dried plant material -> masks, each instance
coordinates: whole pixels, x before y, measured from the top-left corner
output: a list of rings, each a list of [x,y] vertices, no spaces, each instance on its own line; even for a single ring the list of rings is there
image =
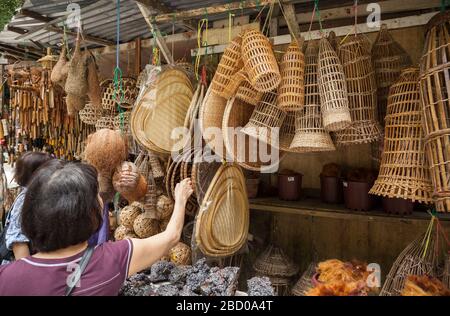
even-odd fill
[[[95,59],[92,55],[88,60],[88,76],[87,74],[88,89],[87,94],[93,107],[97,109],[102,109],[102,97],[100,83],[98,76],[98,71]]]
[[[134,232],[141,238],[146,238],[150,237],[159,233],[159,223],[157,219],[151,217],[145,212],[136,217],[136,218],[133,225]]]
[[[405,286],[401,294],[403,296],[450,296],[450,290],[439,280],[433,277],[425,275],[421,276],[415,275],[409,275],[405,282]]]
[[[85,96],[88,90],[87,75],[87,54],[82,54],[80,49],[81,41],[80,37],[78,36],[75,49],[72,58],[69,63],[69,70],[65,86],[65,90],[67,94],[72,94],[81,97]]]
[[[84,96],[81,97],[73,94],[68,93],[66,97],[67,113],[70,117],[75,115],[86,106],[86,97]]]
[[[120,225],[124,226],[129,229],[133,231],[133,225],[136,218],[143,212],[143,208],[142,204],[136,202],[123,208],[120,212],[119,217]]]
[[[338,281],[333,283],[325,284],[320,284],[306,292],[304,296],[367,296],[368,294],[366,290],[365,282],[350,282]]]
[[[317,267],[318,281],[322,283],[332,283],[341,282],[348,283],[359,282],[361,281],[365,283],[370,273],[367,270],[367,264],[363,263],[353,262],[343,262],[339,260],[335,259],[331,259],[323,262],[320,262]]]
[[[53,68],[51,74],[51,82],[58,85],[63,88],[65,87],[65,83],[67,78],[68,70],[68,63],[66,54],[67,54],[65,45],[63,45],[59,58],[57,62]]]
[[[187,245],[181,242],[179,242],[176,246],[170,249],[169,252],[170,261],[177,265],[190,265],[191,263],[191,248]]]

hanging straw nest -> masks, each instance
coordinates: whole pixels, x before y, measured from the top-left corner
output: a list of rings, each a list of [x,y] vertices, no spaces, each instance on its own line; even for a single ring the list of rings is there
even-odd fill
[[[191,248],[187,245],[181,242],[177,242],[179,243],[174,247],[169,250],[169,253],[170,261],[177,265],[181,265],[183,266],[190,265],[192,261],[191,260]]]
[[[275,57],[270,43],[267,37],[257,30],[247,30],[244,34],[242,42],[242,57],[245,69],[254,88],[261,92],[269,92],[277,89],[281,81],[281,77],[277,61]]]
[[[88,66],[87,72],[88,72],[87,76],[88,88],[87,94],[89,98],[90,102],[95,109],[101,110],[102,106],[102,95],[100,83],[98,76],[98,71],[95,59],[92,55],[88,59],[87,68]]]
[[[68,93],[66,97],[67,113],[70,117],[75,115],[81,110],[85,107],[86,103],[87,100],[85,96],[79,96],[74,94]]]
[[[156,209],[159,215],[159,218],[162,219],[170,218],[172,214],[174,207],[174,201],[165,195],[162,195],[158,197],[158,198],[156,206]]]
[[[56,84],[63,88],[65,87],[65,83],[67,78],[68,70],[68,63],[67,58],[66,45],[63,45],[59,58],[52,70],[50,79],[53,84]]]
[[[328,132],[324,129],[320,104],[320,97],[318,83],[318,54],[319,50],[318,43],[314,41],[309,41],[305,53],[306,60],[305,73],[305,105],[303,109],[295,114],[295,135],[290,148],[298,152],[312,152],[333,151],[336,149]]]
[[[132,204],[125,207],[120,211],[119,218],[120,225],[124,226],[128,229],[133,230],[133,224],[136,218],[143,212],[143,208],[142,204],[138,203],[132,203]]]
[[[145,212],[136,217],[136,218],[133,225],[134,232],[141,238],[147,238],[155,235],[159,233],[159,222],[157,219],[153,218],[150,216]]]
[[[318,77],[319,89],[324,128],[328,131],[338,131],[344,129],[349,126],[351,122],[346,81],[343,68],[336,53],[326,38],[322,38],[319,45],[318,68]]]
[[[286,52],[283,56],[280,64],[281,82],[278,88],[278,97],[277,106],[284,111],[298,111],[302,109],[304,105],[304,81],[305,59],[304,55],[298,45],[297,41],[294,40],[289,46]]]
[[[130,202],[138,201],[144,197],[147,191],[147,182],[145,178],[139,173],[138,169],[135,164],[126,161],[117,167],[112,179],[113,183],[114,189],[122,195],[126,199]]]
[[[80,97],[85,96],[88,90],[87,73],[87,60],[88,62],[87,54],[82,54],[80,48],[81,41],[79,36],[78,36],[75,49],[71,61],[70,59],[69,70],[65,86],[65,92],[68,94],[72,94]]]
[[[84,108],[79,111],[79,115],[80,119],[84,124],[91,125],[95,125],[97,122],[101,117],[102,113],[99,109],[94,107],[89,101]]]
[[[355,144],[370,143],[379,139],[381,135],[381,128],[376,119],[377,113],[377,89],[375,75],[372,65],[370,49],[370,42],[362,35],[349,36],[349,39],[339,46],[338,51],[339,58],[342,63],[346,80],[350,113],[352,122],[347,128],[336,132],[336,141],[337,145],[350,145]]]
[[[97,169],[99,173],[112,175],[116,167],[126,160],[127,154],[126,146],[123,138],[118,132],[107,129],[102,129],[91,135],[85,150],[85,158],[88,163],[93,165]]]
[[[422,124],[422,108],[420,100],[419,89],[417,84],[419,73],[418,68],[410,68],[403,71],[396,83],[391,86],[388,102],[386,120],[384,147],[379,176],[369,193],[392,198],[398,198],[427,203],[432,202],[432,189],[431,178],[425,158]]]
[[[396,82],[402,70],[412,65],[410,57],[398,42],[397,43],[389,32],[386,24],[382,24],[380,31],[372,47],[372,57],[376,78],[378,102],[378,119],[383,126],[385,118],[387,105],[387,101],[390,86]]]

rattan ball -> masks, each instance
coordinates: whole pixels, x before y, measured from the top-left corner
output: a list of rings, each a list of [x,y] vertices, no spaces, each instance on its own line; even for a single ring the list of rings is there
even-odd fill
[[[119,241],[125,239],[128,235],[133,234],[133,233],[132,229],[130,229],[122,225],[118,227],[117,227],[114,233],[114,237],[116,241]]]
[[[150,237],[159,233],[159,223],[157,219],[153,218],[150,216],[145,212],[137,216],[137,217],[134,221],[133,227],[136,234],[141,238],[146,238]]]
[[[191,257],[192,253],[191,248],[187,245],[181,242],[179,242],[176,246],[169,250],[169,253],[170,261],[177,265],[190,265],[191,263]]]
[[[158,199],[156,208],[160,219],[164,219],[169,218],[172,214],[174,207],[174,201],[165,195],[161,195]]]
[[[143,211],[142,204],[136,203],[131,203],[133,204],[127,206],[122,209],[119,216],[120,222],[121,225],[126,227],[131,230],[133,229],[133,225],[135,220],[142,212]]]
[[[160,232],[164,232],[166,229],[170,221],[170,217],[165,219],[164,219],[159,222],[159,230]]]

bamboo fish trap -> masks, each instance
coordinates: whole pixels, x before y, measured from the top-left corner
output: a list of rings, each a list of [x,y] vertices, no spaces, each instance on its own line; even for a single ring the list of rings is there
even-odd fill
[[[296,112],[295,125],[296,130],[294,138],[290,146],[291,149],[294,149],[298,152],[310,152],[333,151],[336,149],[328,132],[324,129],[320,104],[320,97],[318,83],[318,54],[319,48],[317,42],[309,41],[305,53],[306,60],[305,75],[305,105],[302,111]]]
[[[322,38],[319,45],[318,66],[318,75],[319,89],[324,127],[327,131],[338,131],[344,129],[350,125],[351,121],[348,98],[347,87],[343,68],[336,53],[329,42],[326,38]]]
[[[377,90],[374,70],[373,70],[370,51],[370,42],[363,35],[350,36],[348,40],[339,46],[338,51],[338,55],[343,66],[347,87],[350,114],[352,123],[346,128],[335,133],[337,145],[348,145],[355,144],[370,143],[379,139],[381,135],[380,127],[376,119],[377,103]]]
[[[389,32],[386,24],[383,24],[372,48],[372,59],[376,76],[378,103],[378,120],[384,127],[384,118],[386,114],[387,100],[390,86],[397,80],[402,70],[412,65],[410,57],[398,42],[397,43]]]
[[[304,105],[304,80],[305,58],[303,53],[299,47],[298,41],[293,41],[289,46],[286,52],[283,56],[280,64],[281,82],[278,88],[278,97],[277,106],[284,111],[298,111],[302,109]]]
[[[370,193],[391,198],[398,198],[427,203],[432,203],[432,187],[430,175],[425,158],[424,143],[422,124],[422,106],[420,100],[418,81],[419,72],[417,68],[408,68],[402,72],[397,82],[391,86],[388,102],[384,141],[384,151],[381,156],[382,157],[379,175]]]

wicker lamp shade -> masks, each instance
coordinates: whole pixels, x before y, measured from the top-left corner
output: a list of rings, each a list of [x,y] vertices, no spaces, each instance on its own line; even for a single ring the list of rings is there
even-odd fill
[[[418,81],[419,72],[417,68],[408,68],[402,72],[397,82],[391,86],[387,110],[384,143],[384,150],[381,156],[382,157],[379,176],[369,193],[392,198],[398,198],[427,203],[432,202],[432,187],[430,175],[425,158],[424,143],[424,137],[422,127],[422,106],[420,100]]]
[[[386,114],[387,100],[389,93],[389,89],[392,84],[396,82],[402,70],[412,65],[410,57],[397,41],[396,42],[388,30],[387,26],[383,24],[377,37],[372,47],[372,59],[376,76],[378,104],[378,118],[380,123],[384,126],[384,118]]]
[[[346,81],[343,68],[336,53],[329,42],[326,38],[322,38],[319,44],[318,67],[318,77],[319,89],[324,128],[328,131],[339,131],[349,126],[351,122]]]
[[[242,35],[238,35],[238,36],[234,38],[225,50],[222,56],[215,73],[213,79],[211,83],[211,91],[218,95],[220,95],[229,83],[235,73],[239,70],[239,66],[241,59],[241,55]]]
[[[276,106],[277,100],[277,94],[273,92],[265,92],[261,100],[255,108],[248,122],[242,130],[242,132],[263,142],[271,145],[277,147],[277,143],[279,140],[279,130],[281,127],[286,116],[286,112],[283,111]]]
[[[318,83],[318,56],[319,48],[317,42],[309,41],[305,53],[306,62],[305,69],[305,105],[303,109],[295,114],[295,135],[291,144],[290,148],[298,152],[312,152],[333,151],[336,149],[328,132],[324,129],[320,104],[320,97]]]
[[[434,188],[434,196],[437,210],[441,212],[450,212],[450,96],[450,57],[450,43],[449,39],[450,27],[450,10],[437,15],[431,19],[427,27],[428,31],[427,33],[424,54],[421,61],[420,78],[420,84],[421,98],[424,105],[424,127],[427,140],[426,145],[427,156],[431,169],[432,177]]]
[[[92,105],[92,103],[87,103],[85,107],[81,110],[78,112],[81,121],[86,124],[89,125],[95,125],[98,120],[102,117],[102,111]]]
[[[242,42],[242,57],[245,69],[249,76],[252,86],[260,92],[268,92],[276,90],[281,81],[281,76],[276,58],[275,57],[270,43],[267,37],[258,30],[247,30],[244,34]]]
[[[366,143],[370,143],[379,139],[381,134],[381,128],[377,121],[377,89],[375,75],[372,65],[370,49],[370,42],[361,34],[356,36],[352,36],[338,48],[338,55],[342,63],[346,79],[350,113],[352,122],[347,128],[336,132],[336,141],[337,145],[346,145]]]
[[[278,88],[278,99],[277,106],[284,111],[298,111],[302,109],[304,105],[304,81],[305,57],[298,45],[297,41],[293,41],[289,46],[286,52],[283,56],[280,64],[281,82]]]

